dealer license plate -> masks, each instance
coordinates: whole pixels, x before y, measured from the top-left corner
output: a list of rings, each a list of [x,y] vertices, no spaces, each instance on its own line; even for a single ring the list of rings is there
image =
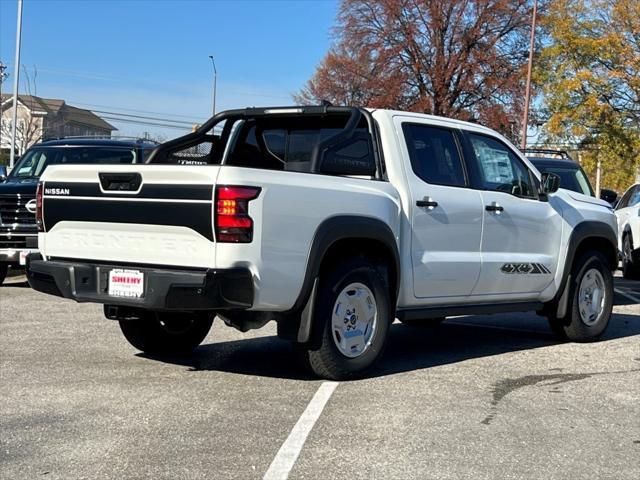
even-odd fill
[[[109,270],[108,294],[112,296],[138,298],[143,297],[144,287],[144,273],[138,270],[116,269]]]
[[[19,254],[19,264],[22,266],[26,265],[26,259],[28,255],[31,252],[27,251],[20,251]]]

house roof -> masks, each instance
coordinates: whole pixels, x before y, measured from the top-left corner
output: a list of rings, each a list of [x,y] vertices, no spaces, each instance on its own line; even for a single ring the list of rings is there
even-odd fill
[[[100,117],[89,110],[79,108],[66,104],[65,103],[63,112],[65,120],[76,123],[78,123],[112,131],[118,129]]]
[[[62,113],[65,121],[91,126],[102,129],[112,131],[118,129],[89,110],[83,109],[67,104],[64,100],[58,99],[51,99],[28,95],[18,95],[18,98],[21,103],[31,110],[39,111],[43,111],[47,114],[57,115]],[[2,103],[12,98],[11,94],[2,94]]]

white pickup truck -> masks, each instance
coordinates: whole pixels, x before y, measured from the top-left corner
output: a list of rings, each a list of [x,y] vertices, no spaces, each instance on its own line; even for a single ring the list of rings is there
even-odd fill
[[[195,132],[158,146],[145,165],[53,166],[44,173],[36,195],[40,253],[28,257],[28,279],[33,289],[82,302],[102,303],[107,318],[118,320],[125,337],[137,349],[156,354],[184,353],[195,349],[205,338],[215,316],[243,332],[276,320],[279,335],[298,344],[298,350],[316,375],[337,380],[362,376],[382,354],[393,319],[414,325],[457,315],[534,310],[548,317],[553,331],[574,342],[595,340],[609,324],[613,297],[612,271],[617,267],[616,220],[607,202],[560,188],[558,176],[539,173],[517,149],[498,133],[476,124],[406,112],[328,106],[233,109],[216,115]]]

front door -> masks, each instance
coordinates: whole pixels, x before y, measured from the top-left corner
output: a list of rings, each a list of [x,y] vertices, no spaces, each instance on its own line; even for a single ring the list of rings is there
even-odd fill
[[[504,143],[497,138],[468,132],[467,137],[471,147],[475,186],[480,190],[484,218],[481,248],[482,264],[480,279],[472,295],[508,295],[511,300],[532,299],[554,280],[562,230],[562,217],[554,208],[552,202],[539,200],[536,178],[524,162]]]
[[[416,298],[433,298],[433,303],[443,303],[454,297],[466,297],[472,292],[480,273],[480,245],[482,225],[482,206],[479,192],[469,188],[469,181],[462,161],[458,133],[447,128],[419,122],[414,118],[396,117],[396,124],[406,161],[408,182],[412,202],[410,210],[412,228],[411,248],[414,294]]]

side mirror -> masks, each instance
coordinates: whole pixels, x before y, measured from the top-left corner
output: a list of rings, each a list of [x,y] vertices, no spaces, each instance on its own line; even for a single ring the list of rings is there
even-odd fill
[[[616,201],[617,197],[618,197],[617,192],[614,191],[609,189],[601,189],[600,193],[600,197],[603,201],[604,200],[613,205]]]
[[[0,182],[4,182],[7,178],[7,169],[5,165],[0,165]]]
[[[541,193],[546,194],[554,193],[559,189],[560,185],[560,177],[556,174],[548,172],[543,172],[541,179]]]

